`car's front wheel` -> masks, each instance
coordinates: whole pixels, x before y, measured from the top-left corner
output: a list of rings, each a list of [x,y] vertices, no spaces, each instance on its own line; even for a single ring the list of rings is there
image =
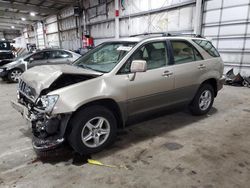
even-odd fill
[[[214,88],[209,84],[203,84],[199,89],[191,104],[190,105],[190,110],[193,115],[203,115],[209,112],[213,104],[214,100]]]
[[[117,121],[113,113],[108,109],[102,106],[97,106],[93,106],[87,107],[79,111],[75,114],[70,122],[70,132],[68,135],[68,140],[73,149],[77,152],[81,154],[89,154],[98,152],[104,149],[108,145],[114,141],[116,134],[117,125]]]
[[[19,79],[23,72],[21,69],[14,69],[10,71],[9,70],[8,76],[8,80],[12,82],[16,82],[16,84],[19,80]]]

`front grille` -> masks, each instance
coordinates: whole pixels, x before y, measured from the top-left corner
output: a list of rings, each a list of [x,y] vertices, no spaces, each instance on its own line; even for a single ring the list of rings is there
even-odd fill
[[[35,96],[35,90],[31,87],[27,85],[24,81],[20,79],[19,82],[18,88],[20,92],[28,97],[29,99],[34,100]]]
[[[19,90],[24,92],[25,88],[27,84],[22,80],[20,78],[19,85]]]

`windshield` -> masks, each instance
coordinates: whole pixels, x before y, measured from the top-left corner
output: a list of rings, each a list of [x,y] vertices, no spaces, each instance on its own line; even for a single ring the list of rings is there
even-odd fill
[[[0,42],[0,50],[10,50],[11,48],[10,47],[10,43],[8,42]]]
[[[120,61],[132,48],[135,44],[136,43],[126,42],[114,42],[110,43],[105,43],[90,51],[82,57],[75,61],[73,65],[88,69],[94,70],[100,72],[106,73],[111,71]]]

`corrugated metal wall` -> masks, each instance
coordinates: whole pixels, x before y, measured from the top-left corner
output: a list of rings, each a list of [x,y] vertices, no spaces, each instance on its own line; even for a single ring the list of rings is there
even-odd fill
[[[220,52],[223,59],[225,63],[225,72],[226,72],[233,67],[235,69],[235,73],[239,72],[243,75],[250,75],[250,30],[249,26],[250,8],[250,0],[239,0],[235,1],[231,0],[206,0],[205,2],[203,18],[203,35],[211,39]]]
[[[0,35],[0,40],[12,40],[17,37],[20,36],[20,33],[15,31],[11,32],[12,31],[4,31],[2,32],[1,30]]]
[[[24,36],[28,44],[29,43],[36,44],[37,46],[37,41],[35,35],[35,30],[33,26],[28,26],[30,27],[25,28],[23,32],[24,34]]]
[[[37,43],[37,47],[40,49],[44,49],[45,47],[44,31],[43,24],[40,22],[39,21],[36,25],[36,31]]]
[[[79,48],[80,46],[80,40],[78,32],[77,23],[77,17],[74,16],[74,11],[73,7],[70,7],[66,9],[61,11],[59,14],[59,21],[60,39],[62,44],[62,48],[64,48],[70,50],[75,50]]]
[[[47,47],[51,47],[58,48],[60,47],[60,43],[59,38],[58,28],[57,15],[51,15],[53,16],[49,16],[45,21],[46,25],[46,39]]]
[[[122,7],[120,5],[120,37],[125,37],[133,35],[145,33],[160,32],[193,32],[194,26],[195,4],[195,0],[159,0],[155,1],[149,0],[126,0]],[[95,37],[95,43],[97,44],[107,39],[115,37],[115,26],[114,22],[115,12],[115,8],[114,1],[107,1],[107,3],[100,3],[97,1],[92,1],[88,0],[83,2],[86,9],[87,7],[86,22],[87,26],[89,26],[91,36]]]
[[[4,39],[4,33],[2,32],[0,32],[0,40]]]
[[[244,75],[250,75],[250,30],[249,26],[250,8],[250,0],[203,0],[204,4],[203,9],[202,34],[211,40],[219,50],[225,63],[225,72],[233,66],[236,72],[240,72]],[[124,37],[149,32],[194,32],[195,23],[197,18],[195,13],[196,9],[195,6],[196,0],[125,0],[124,4],[120,5],[119,12],[120,37]],[[35,28],[28,27],[24,34],[29,43],[35,43],[40,47],[48,46],[49,47],[60,47],[71,50],[76,50],[81,46],[80,35],[80,31],[78,30],[79,18],[74,16],[74,10],[72,6],[60,11],[60,14],[48,17],[45,21],[46,29],[46,38],[43,39],[41,24],[37,24]],[[94,38],[96,45],[104,41],[115,37],[115,4],[114,0],[83,0],[84,9],[82,28]]]

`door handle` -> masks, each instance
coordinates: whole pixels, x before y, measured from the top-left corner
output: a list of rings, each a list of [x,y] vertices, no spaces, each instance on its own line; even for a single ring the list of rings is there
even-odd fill
[[[207,67],[203,64],[201,64],[198,66],[198,70],[199,68],[201,70],[206,68]]]
[[[164,71],[162,74],[163,77],[169,77],[169,76],[173,75],[173,72],[168,71]]]

